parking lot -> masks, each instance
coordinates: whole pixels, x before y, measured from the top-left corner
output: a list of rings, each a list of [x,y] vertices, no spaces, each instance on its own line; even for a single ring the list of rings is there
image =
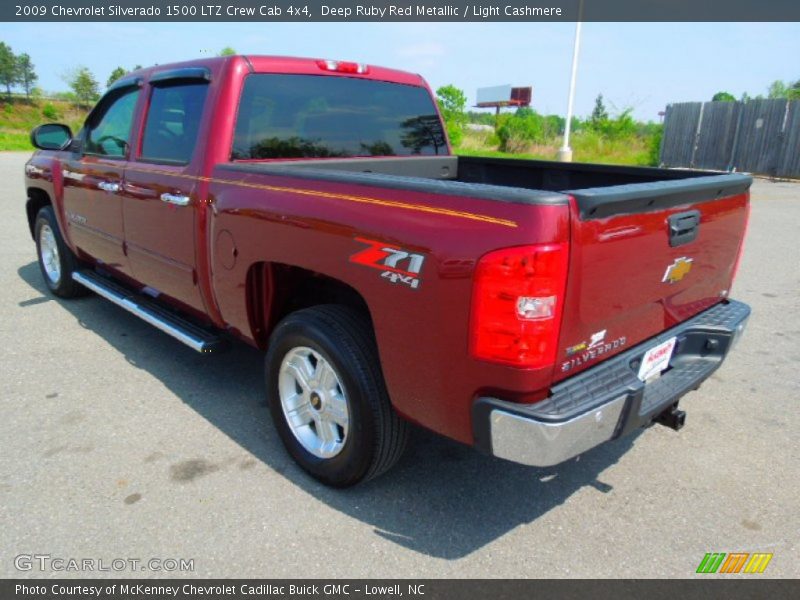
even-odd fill
[[[23,153],[0,153],[0,369],[0,531],[0,576],[387,577],[691,577],[706,552],[774,552],[764,576],[800,577],[800,508],[798,413],[800,376],[800,184],[757,181],[753,188],[752,214],[746,252],[732,296],[753,306],[747,335],[722,369],[680,404],[687,412],[687,426],[679,433],[659,426],[608,444],[555,468],[533,469],[494,459],[423,431],[415,431],[408,451],[395,469],[377,480],[348,491],[329,490],[305,475],[285,454],[263,402],[262,354],[241,344],[219,356],[202,356],[97,296],[62,302],[45,293],[24,215]],[[194,571],[75,573],[16,569],[14,557],[32,554],[81,559],[193,559]]]

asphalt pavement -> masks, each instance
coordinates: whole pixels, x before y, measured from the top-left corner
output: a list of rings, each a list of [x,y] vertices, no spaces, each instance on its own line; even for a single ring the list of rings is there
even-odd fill
[[[680,403],[689,416],[680,433],[658,426],[605,445],[552,469],[528,468],[489,457],[425,431],[414,431],[409,449],[397,467],[374,482],[346,491],[330,490],[306,476],[285,454],[264,405],[261,353],[241,344],[218,356],[202,356],[97,296],[59,301],[45,291],[25,219],[22,153],[0,153],[0,456],[0,577],[111,576],[288,577],[691,577],[706,552],[766,552],[775,554],[762,577],[800,577],[800,468],[798,404],[800,388],[800,185],[759,180],[753,186],[752,215],[746,253],[732,295],[754,309],[745,337],[720,371]],[[54,571],[52,560],[72,558],[110,567],[115,559],[144,561],[121,571]],[[181,570],[180,560],[193,561],[193,570]]]

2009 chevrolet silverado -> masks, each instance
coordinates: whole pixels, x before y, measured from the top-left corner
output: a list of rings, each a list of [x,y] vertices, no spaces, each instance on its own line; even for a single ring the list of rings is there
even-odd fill
[[[26,165],[27,215],[45,283],[53,293],[66,299],[91,289],[200,352],[211,352],[234,337],[266,351],[266,391],[274,423],[289,453],[308,472],[329,485],[346,486],[379,474],[396,462],[405,444],[408,420],[500,457],[531,465],[553,465],[654,421],[680,429],[685,416],[677,401],[717,369],[744,329],[750,308],[728,298],[741,254],[748,216],[750,176],[743,175],[453,156],[431,91],[419,75],[356,63],[283,57],[237,56],[147,68],[119,79],[99,101],[76,136],[63,124],[42,125],[31,133],[37,151]]]

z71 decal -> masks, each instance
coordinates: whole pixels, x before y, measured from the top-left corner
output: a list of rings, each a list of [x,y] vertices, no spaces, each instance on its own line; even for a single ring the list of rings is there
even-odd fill
[[[368,247],[350,256],[350,262],[374,268],[382,271],[381,276],[393,283],[398,283],[407,285],[413,289],[418,289],[421,283],[419,275],[422,269],[425,258],[422,254],[409,252],[399,247],[384,242],[355,237],[356,242],[367,244]]]

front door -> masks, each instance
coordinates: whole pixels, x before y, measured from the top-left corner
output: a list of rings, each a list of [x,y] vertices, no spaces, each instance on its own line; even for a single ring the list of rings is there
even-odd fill
[[[130,262],[135,278],[147,286],[153,295],[163,294],[199,311],[204,309],[196,271],[195,238],[197,211],[198,166],[193,164],[196,142],[208,87],[207,80],[188,79],[184,76],[174,80],[160,79],[149,85],[149,102],[138,156],[127,165],[122,193],[126,244]]]
[[[128,274],[129,270],[125,253],[121,190],[128,153],[130,134],[139,93],[139,87],[132,86],[114,91],[106,96],[93,111],[87,121],[82,139],[80,151],[63,161],[64,205],[69,238],[80,251],[113,269]]]

